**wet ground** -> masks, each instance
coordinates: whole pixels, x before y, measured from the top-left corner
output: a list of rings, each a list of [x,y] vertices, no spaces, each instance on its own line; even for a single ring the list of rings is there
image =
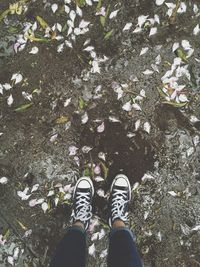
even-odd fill
[[[43,18],[51,27],[58,22],[64,27],[67,15],[63,11],[64,1],[55,1],[59,6],[58,12],[52,13],[51,7],[52,1],[28,1],[26,11],[20,15],[10,15],[0,23],[0,85],[11,84],[13,88],[3,90],[0,94],[0,178],[6,177],[9,182],[0,184],[0,266],[47,266],[57,243],[70,223],[71,203],[71,194],[76,180],[83,174],[91,176],[94,181],[96,193],[93,205],[94,217],[88,238],[89,247],[95,243],[96,253],[88,256],[88,266],[106,266],[106,259],[103,252],[107,247],[107,239],[109,230],[107,222],[108,212],[108,189],[116,173],[122,172],[128,175],[131,183],[133,196],[130,208],[130,228],[135,231],[137,247],[146,267],[177,267],[200,266],[199,248],[200,244],[200,152],[199,141],[200,101],[199,86],[200,34],[194,35],[192,30],[199,22],[200,13],[195,11],[195,4],[200,8],[198,1],[186,1],[187,9],[184,13],[174,13],[170,18],[166,15],[167,5],[157,6],[153,0],[128,1],[102,1],[101,5],[111,12],[119,9],[117,16],[111,20],[107,18],[104,26],[99,16],[95,16],[97,3],[82,7],[84,20],[91,22],[90,30],[84,35],[77,36],[72,49],[66,46],[60,53],[56,51],[63,40],[39,41],[28,42],[22,51],[14,52],[13,47],[24,27],[23,22],[36,22],[36,16]],[[167,103],[161,91],[162,85],[161,77],[170,69],[176,55],[172,50],[173,43],[180,43],[187,39],[195,52],[185,60],[182,54],[182,65],[187,64],[191,78],[180,77],[180,83],[185,85],[184,91],[188,99],[187,105],[177,105],[177,103]],[[151,19],[155,14],[159,15],[160,24],[156,25],[158,32],[149,38],[150,27],[148,23],[139,34],[133,33],[139,16],[148,14]],[[93,59],[90,52],[83,50],[89,37],[89,46],[93,46],[99,58],[108,57],[106,61],[100,62],[100,73],[91,73]],[[22,73],[23,79],[18,83],[12,82],[11,78],[14,73]],[[0,10],[5,11],[8,7],[8,1],[1,0]],[[131,30],[123,31],[124,25],[133,22]],[[44,36],[44,30],[38,26],[37,37]],[[30,54],[31,49],[36,46],[39,50],[38,54]],[[145,47],[150,48],[146,54],[140,55],[141,49]],[[64,29],[61,35],[66,36]],[[74,4],[68,5],[75,9]],[[96,232],[102,233],[95,237]],[[144,73],[147,69],[153,71]]]

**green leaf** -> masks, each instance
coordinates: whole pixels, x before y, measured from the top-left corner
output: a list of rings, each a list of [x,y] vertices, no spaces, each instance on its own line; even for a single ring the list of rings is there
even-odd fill
[[[185,51],[184,52],[183,48],[180,48],[176,49],[174,53],[177,55],[175,56],[177,56],[183,60],[183,61],[188,62]]]
[[[184,102],[180,103],[168,101],[164,101],[161,103],[169,105],[176,107],[182,107],[186,105],[187,103],[188,105],[188,102]]]
[[[11,33],[15,33],[19,30],[15,27],[11,26],[8,28],[8,32]]]
[[[111,30],[105,34],[104,39],[105,40],[107,40],[113,35],[114,29]]]
[[[84,174],[82,175],[86,176],[90,176],[91,172],[90,168],[86,168],[84,171]]]
[[[4,239],[8,239],[8,238],[10,235],[10,230],[8,228],[7,230],[3,236]]]
[[[84,99],[80,97],[79,100],[79,108],[82,110],[85,108],[86,104],[84,100],[82,100]]]
[[[67,29],[68,28],[66,23],[65,23],[62,29],[62,32],[65,32]]]
[[[27,103],[29,104],[24,104],[20,106],[15,109],[16,112],[22,112],[29,108],[34,104],[32,103]]]
[[[49,26],[45,20],[41,17],[40,16],[36,16],[36,19],[40,25],[43,29],[49,28]]]
[[[102,0],[99,0],[96,8],[96,11],[99,12],[101,8],[102,4]]]
[[[162,97],[166,97],[168,95],[166,94],[162,91],[162,88],[161,90],[158,86],[157,89],[159,93]]]
[[[106,22],[106,17],[102,16],[100,16],[100,21],[102,26],[104,27]]]
[[[84,7],[86,3],[85,0],[76,0],[77,5],[80,7]]]

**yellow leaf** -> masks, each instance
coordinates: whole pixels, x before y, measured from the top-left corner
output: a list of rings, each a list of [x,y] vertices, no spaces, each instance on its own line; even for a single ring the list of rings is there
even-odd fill
[[[40,25],[43,29],[49,28],[49,26],[45,20],[41,17],[40,16],[36,16],[36,18]]]
[[[24,225],[18,220],[16,220],[19,225],[20,225],[22,229],[26,231],[28,228]]]
[[[56,119],[56,121],[57,124],[63,124],[67,122],[68,122],[69,118],[68,120],[68,117],[64,116],[62,116]]]

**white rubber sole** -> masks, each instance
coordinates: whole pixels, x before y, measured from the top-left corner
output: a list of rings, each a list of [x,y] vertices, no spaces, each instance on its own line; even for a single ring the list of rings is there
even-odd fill
[[[126,180],[129,190],[129,196],[127,197],[129,197],[128,201],[132,200],[131,199],[131,188],[129,180],[127,176],[123,174],[118,174],[114,179],[111,186],[110,192],[112,192],[113,187],[117,179],[122,178]]]

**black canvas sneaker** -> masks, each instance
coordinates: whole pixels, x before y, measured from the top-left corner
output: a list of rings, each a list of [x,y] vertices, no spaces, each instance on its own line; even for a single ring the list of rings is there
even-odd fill
[[[131,199],[131,188],[130,183],[127,176],[123,175],[124,174],[120,174],[115,177],[115,178],[112,183],[110,191],[110,211],[109,224],[111,228],[113,224],[116,219],[119,219],[125,222],[127,221],[128,217],[128,205]]]
[[[77,182],[74,189],[73,198],[73,209],[72,214],[73,222],[79,221],[84,224],[85,230],[87,230],[89,226],[90,220],[92,216],[92,200],[94,193],[94,188],[92,180],[88,177],[81,177]]]

